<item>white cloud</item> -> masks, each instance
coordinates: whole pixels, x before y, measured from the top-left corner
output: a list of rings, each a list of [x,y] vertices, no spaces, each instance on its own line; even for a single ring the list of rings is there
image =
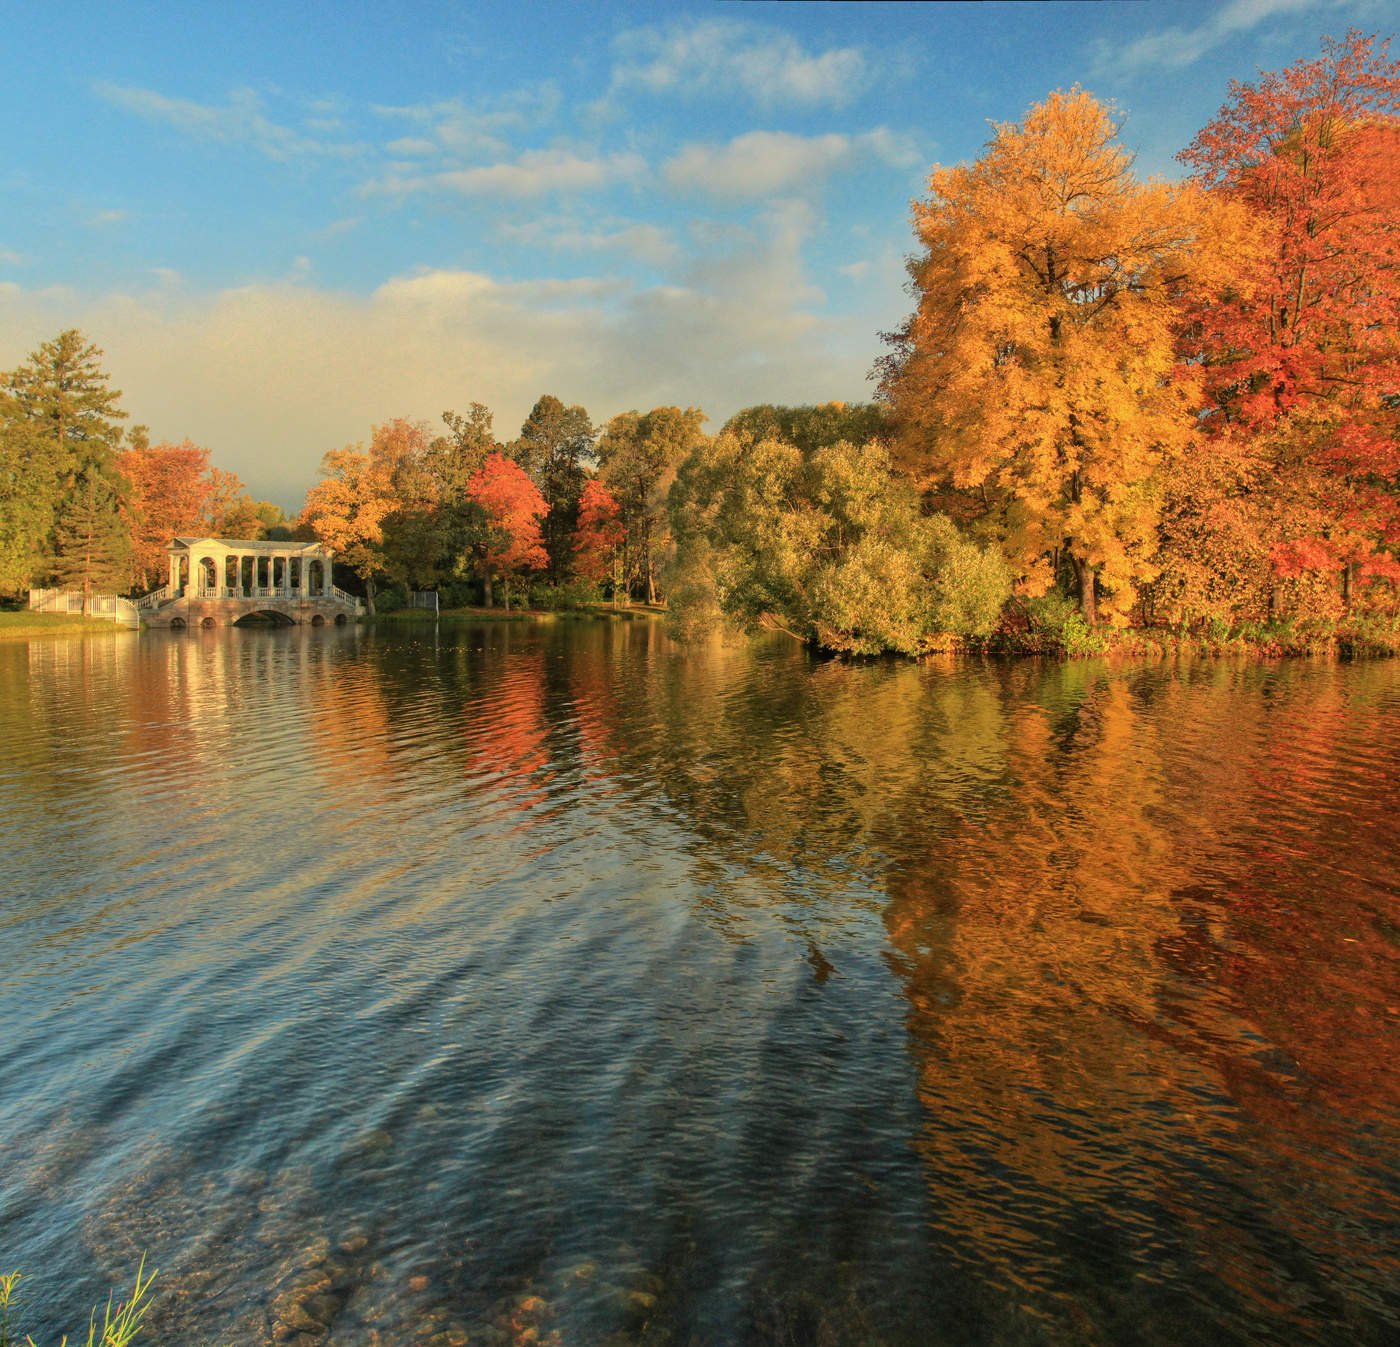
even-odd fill
[[[494,409],[501,434],[512,434],[542,391],[585,405],[596,418],[667,403],[702,405],[718,422],[751,402],[862,398],[879,324],[870,317],[832,319],[821,312],[822,295],[806,279],[800,253],[813,216],[802,202],[784,202],[749,229],[729,230],[656,285],[640,288],[607,276],[509,282],[476,272],[435,269],[391,277],[365,297],[325,289],[306,279],[202,293],[161,283],[141,292],[79,297],[0,283],[0,368],[10,368],[43,340],[77,325],[106,352],[104,362],[134,422],[149,424],[156,438],[191,438],[210,447],[217,463],[239,474],[253,493],[295,507],[313,480],[325,449],[367,438],[371,425],[400,414],[434,420],[442,410],[481,400]]]
[[[1273,18],[1333,6],[1336,0],[1231,0],[1213,11],[1208,19],[1193,28],[1174,26],[1148,33],[1121,47],[1101,39],[1096,46],[1096,67],[1100,72],[1120,70],[1133,71],[1155,67],[1178,69],[1190,65],[1228,40]]]
[[[89,217],[88,224],[93,227],[102,227],[121,223],[129,219],[129,212],[121,209],[106,209],[95,213]]]
[[[235,89],[224,106],[169,97],[152,90],[101,81],[94,90],[111,104],[146,119],[163,123],[195,139],[250,147],[270,158],[281,161],[308,155],[347,155],[357,152],[357,146],[325,141],[277,123],[266,116],[261,98],[253,89]]]
[[[21,253],[0,245],[0,265],[17,266],[22,264],[25,259]]]
[[[388,120],[409,123],[415,134],[392,141],[388,147],[391,153],[420,155],[437,152],[451,159],[469,159],[487,156],[501,158],[509,152],[508,133],[536,131],[554,121],[559,111],[563,96],[552,81],[541,81],[495,97],[489,106],[473,106],[458,98],[411,105],[373,105],[372,112]]]
[[[332,222],[313,232],[309,237],[315,241],[324,241],[355,231],[363,222],[363,217],[359,216],[341,218]]]
[[[385,147],[390,153],[400,156],[428,156],[437,153],[438,145],[434,140],[415,137],[404,137],[392,141]]]
[[[860,49],[851,46],[812,52],[782,29],[729,19],[708,20],[637,29],[621,34],[616,41],[617,62],[613,71],[610,93],[638,88],[660,94],[707,95],[741,92],[760,105],[843,106],[859,95],[870,82],[870,63]]]
[[[651,266],[666,267],[677,260],[678,250],[671,232],[659,226],[644,223],[606,222],[591,228],[581,228],[575,216],[538,217],[519,223],[503,222],[500,228],[505,237],[532,248],[543,248],[558,252],[611,252]]]
[[[624,153],[587,159],[564,149],[526,150],[514,160],[488,165],[454,169],[427,174],[393,173],[361,189],[368,194],[404,195],[424,191],[441,191],[471,196],[488,195],[518,198],[535,197],[550,193],[574,193],[600,189],[616,182],[637,178],[646,171],[646,163],[636,154]]]
[[[674,189],[684,192],[698,192],[721,198],[757,198],[783,192],[798,191],[821,182],[829,173],[873,159],[904,166],[912,161],[908,145],[883,127],[858,136],[835,133],[807,137],[786,132],[754,131],[743,134],[724,144],[694,144],[686,146],[663,165],[663,176]]]

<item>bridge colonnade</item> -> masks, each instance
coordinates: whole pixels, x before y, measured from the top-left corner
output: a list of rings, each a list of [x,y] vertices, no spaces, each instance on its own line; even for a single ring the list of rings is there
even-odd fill
[[[203,598],[322,598],[332,596],[331,554],[318,544],[176,538],[169,547],[169,595]]]

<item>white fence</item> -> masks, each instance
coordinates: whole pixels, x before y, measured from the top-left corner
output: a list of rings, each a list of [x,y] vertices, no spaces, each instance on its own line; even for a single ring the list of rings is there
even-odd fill
[[[409,591],[407,597],[409,608],[431,611],[435,613],[439,613],[439,595],[437,590],[430,591]]]
[[[140,627],[140,618],[136,605],[121,596],[92,594],[88,600],[88,616],[127,626]],[[82,591],[65,591],[54,589],[36,589],[29,592],[29,609],[36,612],[82,615],[84,606]]]

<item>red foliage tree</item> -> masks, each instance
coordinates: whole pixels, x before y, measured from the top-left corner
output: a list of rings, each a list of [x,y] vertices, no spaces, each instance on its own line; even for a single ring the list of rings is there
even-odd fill
[[[480,545],[486,584],[487,605],[491,602],[490,580],[493,574],[499,574],[505,582],[506,609],[510,609],[510,578],[522,571],[544,568],[548,560],[543,544],[540,522],[547,512],[548,507],[540,491],[517,463],[496,452],[488,455],[480,469],[468,480],[467,493],[484,511],[486,518]]]
[[[574,542],[574,558],[576,570],[580,576],[595,583],[601,583],[613,574],[614,565],[626,538],[626,528],[622,518],[621,506],[606,485],[596,479],[590,479],[585,485],[580,497],[579,516]]]
[[[1349,599],[1352,576],[1400,574],[1388,550],[1400,541],[1400,498],[1394,490],[1400,467],[1400,69],[1382,43],[1353,30],[1342,40],[1324,39],[1323,56],[1230,88],[1230,100],[1180,157],[1205,186],[1244,204],[1261,228],[1261,254],[1242,258],[1237,285],[1196,305],[1188,314],[1185,354],[1203,367],[1208,397],[1206,424],[1218,435],[1241,435],[1267,445],[1272,474],[1273,563],[1279,577],[1322,569],[1341,574],[1343,602]]]

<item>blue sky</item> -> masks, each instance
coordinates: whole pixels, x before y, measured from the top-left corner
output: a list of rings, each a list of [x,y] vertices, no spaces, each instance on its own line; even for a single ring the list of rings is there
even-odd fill
[[[1376,0],[1229,0],[1225,3],[894,5],[404,3],[72,4],[0,4],[8,58],[0,92],[6,151],[0,170],[0,367],[9,367],[63,327],[78,326],[101,346],[127,409],[159,439],[194,438],[260,496],[297,506],[325,450],[368,437],[372,423],[486,402],[508,439],[541,392],[584,404],[597,422],[632,406],[701,405],[716,425],[747,403],[867,398],[880,339],[907,311],[902,260],[913,249],[907,211],[932,166],[976,157],[993,121],[1015,121],[1052,90],[1079,83],[1118,107],[1141,173],[1177,176],[1173,156],[1225,100],[1228,81],[1317,54],[1323,33],[1394,31],[1393,10]]]

